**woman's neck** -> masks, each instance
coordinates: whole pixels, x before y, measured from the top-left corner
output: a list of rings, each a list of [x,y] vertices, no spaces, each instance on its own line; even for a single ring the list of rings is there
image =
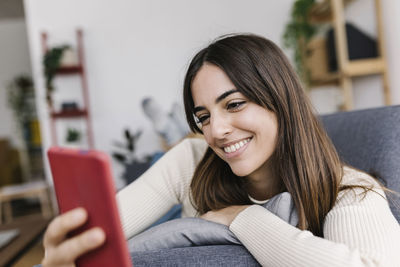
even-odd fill
[[[247,193],[253,198],[259,200],[263,200],[268,199],[283,191],[282,190],[283,188],[282,182],[275,173],[275,171],[267,165],[263,166],[258,170],[247,177],[248,181],[247,186]]]
[[[279,193],[282,192],[282,188],[281,183],[278,182],[274,180],[270,181],[254,181],[250,180],[247,186],[247,191],[249,195],[253,198],[257,200],[264,200],[269,199]]]

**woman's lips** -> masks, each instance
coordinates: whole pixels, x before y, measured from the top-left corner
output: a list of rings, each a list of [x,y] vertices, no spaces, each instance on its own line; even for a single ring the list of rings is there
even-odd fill
[[[228,146],[225,146],[223,149],[225,153],[224,153],[226,158],[232,158],[237,156],[243,152],[247,147],[252,138],[250,137],[245,139],[244,139]]]

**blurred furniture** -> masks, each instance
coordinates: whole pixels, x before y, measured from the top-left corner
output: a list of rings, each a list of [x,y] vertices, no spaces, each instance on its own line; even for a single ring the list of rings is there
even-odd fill
[[[0,139],[0,187],[6,185],[11,184],[18,183],[22,181],[22,173],[20,159],[18,150],[11,147],[8,139]]]
[[[386,105],[391,105],[391,95],[389,85],[383,31],[381,5],[381,0],[374,0],[376,13],[378,57],[365,59],[349,60],[344,13],[345,6],[354,0],[325,0],[325,1],[317,3],[311,9],[309,13],[311,23],[324,23],[329,22],[332,24],[334,31],[336,54],[338,66],[338,72],[332,72],[324,71],[327,67],[326,55],[322,55],[326,46],[324,39],[318,39],[310,41],[305,56],[309,62],[307,66],[310,70],[310,65],[313,65],[312,69],[318,73],[311,74],[311,87],[329,84],[337,84],[341,87],[344,100],[342,110],[351,110],[353,106],[352,78],[355,77],[378,74],[382,76],[384,100]],[[319,64],[325,61],[325,65]]]
[[[58,76],[73,75],[77,75],[79,78],[80,76],[82,93],[83,103],[83,107],[79,108],[61,109],[56,111],[53,106],[50,106],[50,119],[52,143],[56,147],[58,143],[57,139],[58,137],[57,132],[56,121],[64,119],[81,119],[85,122],[86,128],[86,136],[89,150],[94,148],[94,141],[91,121],[89,101],[89,91],[87,79],[86,74],[86,67],[84,57],[83,32],[81,29],[77,29],[76,32],[77,43],[78,63],[73,65],[60,66],[56,73]],[[46,32],[41,33],[43,54],[47,53],[48,47],[47,42],[48,36]]]
[[[7,245],[0,250],[0,266],[10,266],[20,257],[35,243],[36,243],[47,226],[50,220],[37,215],[31,216],[22,217],[17,219],[11,223],[0,225],[0,231],[4,230],[15,229],[19,229],[19,235],[14,239]]]
[[[40,131],[40,124],[38,119],[34,118],[25,125],[24,132],[26,136],[27,153],[28,152],[30,171],[30,176],[33,180],[44,176],[43,155],[42,147],[42,143]]]
[[[39,199],[41,207],[42,216],[45,218],[50,218],[52,214],[51,208],[51,204],[48,190],[49,188],[45,181],[34,181],[36,182],[22,183],[24,184],[11,185],[5,186],[0,188],[0,225],[2,222],[2,217],[3,219],[2,211],[4,207],[4,214],[5,222],[11,222],[13,218],[11,204],[12,200],[35,197]]]
[[[387,107],[339,113],[320,117],[337,150],[345,162],[362,170],[376,174],[386,181],[386,186],[390,189],[400,192],[400,145],[399,141],[400,135],[400,106]],[[233,245],[218,245],[216,246],[199,246],[132,253],[132,258],[134,263],[141,266],[252,266],[260,266],[257,262],[243,246]],[[400,210],[393,205],[395,201],[400,205],[400,197],[392,194],[388,194],[392,210],[400,224]]]

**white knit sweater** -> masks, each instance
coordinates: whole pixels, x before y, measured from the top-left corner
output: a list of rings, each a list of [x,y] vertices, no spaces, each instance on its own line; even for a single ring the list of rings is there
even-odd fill
[[[335,205],[325,218],[323,233],[325,238],[316,237],[310,231],[303,231],[287,223],[264,208],[257,205],[251,206],[240,213],[230,225],[230,229],[258,261],[264,266],[377,266],[400,266],[400,226],[391,212],[383,192],[372,178],[364,173],[345,167],[344,171],[343,184],[373,184],[377,193],[370,191],[364,197],[359,195],[361,189],[341,191]],[[175,204],[182,203],[182,217],[196,217],[196,212],[189,199],[189,187],[196,166],[204,154],[207,144],[202,139],[187,139],[172,149],[144,174],[134,182],[119,192],[117,196],[125,235],[129,238],[141,232],[164,214]]]

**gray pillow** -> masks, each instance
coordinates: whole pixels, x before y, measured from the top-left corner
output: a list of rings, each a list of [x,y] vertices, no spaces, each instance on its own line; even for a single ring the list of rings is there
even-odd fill
[[[149,251],[170,248],[177,248],[193,246],[214,245],[225,245],[230,244],[237,245],[241,245],[241,243],[227,226],[209,221],[199,218],[183,218],[169,221],[151,228],[144,232],[132,238],[128,241],[128,245],[130,252]],[[291,195],[287,192],[285,192],[275,196],[262,206],[285,221],[294,226],[298,225],[298,218]]]

